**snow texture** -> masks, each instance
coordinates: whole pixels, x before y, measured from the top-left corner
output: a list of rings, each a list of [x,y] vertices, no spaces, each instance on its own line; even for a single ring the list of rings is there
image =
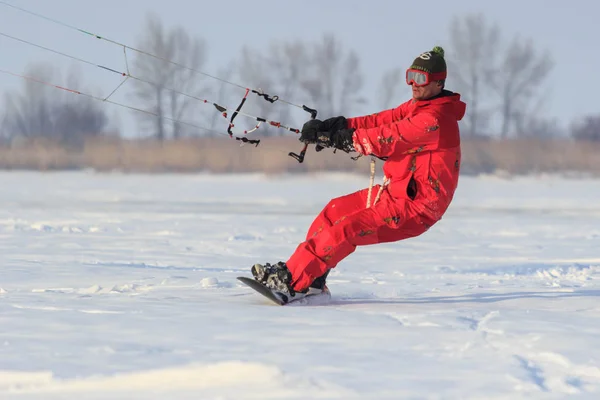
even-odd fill
[[[235,280],[236,276],[248,275],[253,263],[286,260],[302,239],[311,221],[329,199],[368,186],[368,177],[339,174],[267,177],[259,175],[133,175],[84,172],[52,173],[0,172],[0,362],[0,399],[9,399],[442,399],[598,399],[600,393],[600,181],[548,176],[508,179],[494,176],[462,177],[456,197],[445,218],[421,237],[400,242],[360,248],[331,272],[328,283],[333,295],[329,302],[278,307]]]

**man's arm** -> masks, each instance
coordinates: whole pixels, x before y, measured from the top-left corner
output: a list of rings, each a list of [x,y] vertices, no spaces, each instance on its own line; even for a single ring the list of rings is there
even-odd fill
[[[354,131],[353,138],[354,148],[363,155],[374,155],[380,157],[389,157],[393,155],[430,150],[437,148],[439,140],[439,134],[440,128],[438,119],[434,115],[427,113],[422,113],[410,118],[400,120],[373,128],[359,128]]]
[[[369,115],[350,118],[347,119],[347,128],[362,129],[366,129],[375,128],[382,125],[389,124],[400,119],[404,118],[404,103],[396,108],[390,109]]]

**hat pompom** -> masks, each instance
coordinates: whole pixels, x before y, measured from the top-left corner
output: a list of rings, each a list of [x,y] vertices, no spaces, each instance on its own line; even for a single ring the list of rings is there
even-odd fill
[[[443,58],[445,54],[445,53],[444,49],[440,46],[435,46],[432,50],[432,52],[437,54],[441,56]]]

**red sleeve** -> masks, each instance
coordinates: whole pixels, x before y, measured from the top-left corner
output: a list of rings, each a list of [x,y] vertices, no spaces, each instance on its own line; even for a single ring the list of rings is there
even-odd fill
[[[404,119],[374,128],[359,128],[355,130],[353,138],[355,147],[357,151],[364,155],[374,155],[380,157],[388,157],[394,155],[434,149],[438,147],[440,126],[438,120],[433,114],[427,113],[420,113],[413,117]]]
[[[365,116],[349,118],[347,120],[347,127],[357,129],[365,129],[374,128],[386,124],[392,123],[393,121],[402,119],[404,117],[404,113],[403,109],[404,103],[396,108],[390,109],[369,115]]]

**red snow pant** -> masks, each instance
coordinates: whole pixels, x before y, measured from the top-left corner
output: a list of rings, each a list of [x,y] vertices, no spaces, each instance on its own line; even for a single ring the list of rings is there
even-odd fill
[[[410,198],[393,198],[385,187],[378,201],[367,209],[368,188],[332,200],[327,204],[311,225],[304,242],[299,245],[286,264],[292,275],[292,286],[297,292],[307,288],[316,278],[320,277],[346,257],[355,251],[355,247],[387,242],[393,242],[420,235],[436,222],[419,214],[415,205]],[[378,193],[380,185],[375,185],[372,191],[371,204]]]

